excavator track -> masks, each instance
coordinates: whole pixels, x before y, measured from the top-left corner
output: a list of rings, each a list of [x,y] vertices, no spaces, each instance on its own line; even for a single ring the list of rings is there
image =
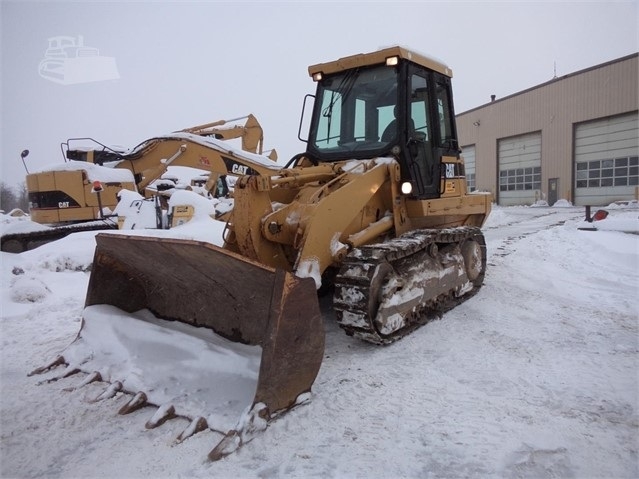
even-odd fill
[[[0,250],[4,252],[13,253],[20,253],[31,250],[43,245],[63,238],[73,233],[89,231],[97,231],[117,229],[117,222],[113,221],[108,221],[98,220],[96,221],[52,227],[53,228],[36,231],[21,233],[11,233],[0,236]]]
[[[484,236],[478,227],[457,227],[444,229],[423,229],[413,231],[383,243],[362,246],[351,251],[345,260],[335,280],[334,306],[338,323],[347,334],[375,344],[389,344],[407,335],[418,327],[435,318],[474,295],[482,285],[486,268],[486,248]]]

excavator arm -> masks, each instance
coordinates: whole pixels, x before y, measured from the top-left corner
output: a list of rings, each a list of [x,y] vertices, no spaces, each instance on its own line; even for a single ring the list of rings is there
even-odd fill
[[[128,169],[133,173],[136,180],[138,191],[143,192],[151,183],[159,178],[168,170],[169,166],[182,166],[207,171],[214,175],[229,175],[234,176],[264,174],[271,174],[280,169],[275,163],[266,157],[241,150],[233,147],[224,141],[191,133],[179,132],[148,140],[130,154],[126,156],[117,164],[116,168]]]
[[[269,157],[262,156],[263,132],[261,126],[253,115],[249,113],[244,124],[237,123],[241,118],[217,121],[184,129],[174,133],[152,138],[143,142],[123,157],[115,167],[129,169],[134,174],[139,192],[144,192],[151,183],[159,178],[167,171],[169,166],[185,166],[209,172],[213,181],[207,184],[214,185],[217,177],[224,175],[238,176],[245,175],[270,174],[278,168],[275,163],[277,156],[274,149]],[[241,138],[242,149],[234,147],[227,140]]]
[[[209,136],[218,139],[225,140],[241,138],[242,150],[253,153],[263,154],[263,131],[259,123],[254,115],[250,114],[248,116],[229,120],[220,120],[213,122],[184,129],[180,131],[187,133],[191,133],[202,136]],[[242,125],[236,122],[246,118],[246,122]],[[277,158],[276,153],[275,156],[269,156],[274,162]]]

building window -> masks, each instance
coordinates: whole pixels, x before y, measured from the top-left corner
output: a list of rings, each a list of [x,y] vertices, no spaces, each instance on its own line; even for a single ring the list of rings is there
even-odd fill
[[[513,191],[536,190],[541,190],[541,167],[527,167],[525,168],[519,168],[500,171],[499,186],[500,191]]]
[[[576,162],[576,188],[591,188],[621,186],[635,186],[639,185],[639,157],[635,156],[631,157],[626,157],[610,159]]]
[[[470,192],[475,191],[476,187],[475,177],[475,173],[466,173],[466,178],[468,191]]]

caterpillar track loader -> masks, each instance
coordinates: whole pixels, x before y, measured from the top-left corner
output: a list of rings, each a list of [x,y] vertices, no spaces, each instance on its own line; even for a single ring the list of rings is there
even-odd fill
[[[335,318],[347,334],[380,345],[392,343],[424,323],[475,294],[482,284],[486,266],[486,246],[480,229],[491,209],[491,194],[468,194],[454,119],[450,68],[400,46],[310,66],[309,73],[316,85],[306,151],[293,157],[286,167],[276,172],[239,177],[235,187],[235,203],[225,231],[223,247],[181,239],[99,234],[79,337],[54,364],[67,363],[69,370],[96,368],[103,380],[116,383],[133,394],[132,407],[152,403],[165,412],[183,399],[184,391],[167,400],[148,386],[141,394],[139,376],[133,381],[124,369],[104,368],[115,346],[99,362],[91,345],[93,331],[108,327],[130,335],[144,320],[182,326],[193,335],[210,334],[224,339],[219,347],[236,352],[238,345],[257,348],[254,382],[242,413],[232,429],[219,428],[210,417],[208,428],[224,435],[208,456],[214,461],[234,451],[280,413],[306,401],[323,358],[324,332],[317,290],[332,290]],[[178,354],[166,354],[163,359],[172,372],[161,385],[166,392],[170,376],[191,375],[190,364],[177,359]],[[235,375],[219,374],[211,388],[233,388]],[[247,358],[241,353],[231,361],[242,364]]]
[[[267,174],[276,169],[277,153],[272,149],[268,157],[263,155],[263,130],[255,117],[251,114],[246,117],[217,121],[149,139],[129,151],[116,150],[89,138],[71,139],[61,145],[63,154],[69,161],[40,172],[28,174],[26,180],[32,221],[44,225],[41,229],[24,233],[6,234],[2,236],[2,251],[18,253],[61,238],[73,232],[117,228],[117,223],[104,216],[103,210],[113,210],[118,203],[118,192],[123,189],[134,191],[148,197],[158,192],[149,186],[163,175],[169,166],[185,166],[209,172],[206,190],[211,191],[218,181],[225,182],[227,175],[236,176],[247,174]],[[224,140],[241,139],[241,149]],[[91,143],[90,147],[69,147],[87,141]],[[99,181],[98,191],[94,186]]]

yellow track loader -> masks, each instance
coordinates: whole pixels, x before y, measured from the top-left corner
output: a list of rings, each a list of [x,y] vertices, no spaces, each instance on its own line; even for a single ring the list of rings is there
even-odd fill
[[[347,334],[377,344],[389,344],[476,293],[484,280],[487,247],[480,229],[491,209],[491,194],[468,193],[454,119],[450,69],[443,64],[401,47],[392,47],[308,67],[316,85],[306,151],[293,157],[287,166],[276,172],[240,177],[235,185],[234,206],[226,227],[223,247],[178,239],[98,234],[82,329],[69,354],[77,357],[78,344],[90,342],[94,318],[100,314],[122,324],[121,330],[132,329],[143,318],[187,325],[192,335],[205,330],[223,338],[230,350],[241,344],[259,348],[259,367],[255,369],[256,385],[240,419],[211,452],[210,459],[219,459],[249,439],[276,415],[306,400],[323,358],[324,335],[317,290],[332,291],[335,318]],[[171,401],[152,399],[153,391],[143,391],[146,402],[162,405]],[[215,387],[225,388],[234,381],[222,375]],[[191,373],[173,362],[175,375]],[[164,360],[171,363],[175,355],[167,353]],[[139,388],[130,381],[129,392]],[[103,357],[107,363],[113,348]]]

